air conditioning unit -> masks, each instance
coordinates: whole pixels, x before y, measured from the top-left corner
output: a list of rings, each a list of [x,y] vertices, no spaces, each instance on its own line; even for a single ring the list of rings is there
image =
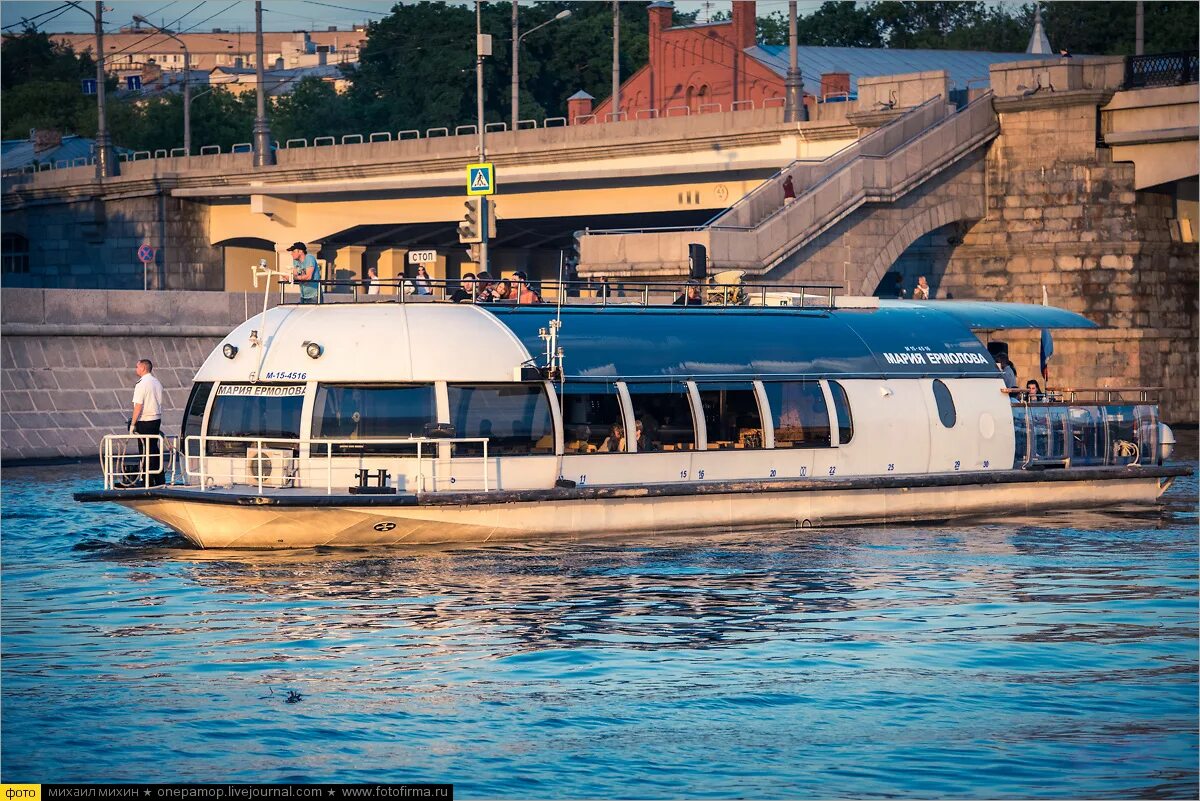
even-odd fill
[[[291,449],[249,448],[247,452],[246,465],[249,484],[257,484],[261,481],[263,486],[282,488],[294,486],[294,481],[296,474],[296,460]]]

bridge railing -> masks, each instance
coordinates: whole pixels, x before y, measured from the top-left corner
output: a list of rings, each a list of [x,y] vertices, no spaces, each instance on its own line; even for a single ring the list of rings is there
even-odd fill
[[[998,125],[990,92],[966,106],[962,111],[939,119],[900,145],[882,154],[866,153],[842,166],[796,197],[795,201],[777,209],[755,228],[756,256],[765,267],[773,265],[788,253],[806,244],[835,222],[867,200],[891,200],[907,191],[923,176],[950,162],[996,132]]]
[[[1200,82],[1200,57],[1196,52],[1181,52],[1153,55],[1131,56],[1126,59],[1123,88],[1128,89],[1162,86],[1174,86]]]
[[[405,140],[478,136],[475,123],[454,126],[450,125],[397,131],[376,131],[363,134],[346,134],[342,136],[319,136],[310,140],[306,138],[291,138],[273,143],[276,150],[358,144],[377,144]],[[96,165],[94,155],[85,159],[50,161],[4,169],[0,173],[4,175],[16,175],[42,171]],[[540,128],[555,128],[573,124],[628,121],[628,117],[623,111],[618,119],[599,120],[594,114],[569,120],[563,116],[547,117],[541,121]],[[181,147],[170,150],[140,151],[133,153],[120,153],[118,157],[120,161],[186,158]],[[201,145],[196,147],[197,156],[213,156],[250,152],[250,143],[238,143],[227,149],[219,145]],[[687,110],[686,115],[719,113],[725,110],[721,103],[707,103],[695,111]],[[659,109],[646,109],[647,115],[637,114],[637,119],[683,116],[678,107],[672,107],[672,114],[660,113]],[[485,123],[486,132],[494,134],[509,132],[508,122]],[[733,102],[729,111],[747,111],[757,108],[754,100]],[[539,128],[539,121],[535,119],[522,119],[517,122],[517,130],[531,130]],[[758,108],[777,107],[782,101],[769,97],[758,104]]]
[[[795,160],[708,222],[709,226],[754,227],[781,209],[784,203],[782,184],[790,176],[798,192],[804,191],[861,155],[886,155],[945,117],[950,111],[943,97],[936,96],[913,108],[889,124],[873,130],[860,139],[819,162]]]

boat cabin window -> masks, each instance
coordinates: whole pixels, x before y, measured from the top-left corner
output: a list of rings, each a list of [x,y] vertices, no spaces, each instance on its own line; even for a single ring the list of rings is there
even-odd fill
[[[627,451],[622,412],[615,384],[567,384],[562,390],[562,404],[564,436],[564,453],[576,454],[622,452]]]
[[[824,394],[818,381],[790,381],[786,382],[763,382],[773,420],[776,448],[827,448],[832,446],[829,414]]]
[[[435,392],[433,384],[399,385],[360,384],[350,385],[321,385],[317,388],[311,429],[313,439],[363,440],[359,442],[332,445],[331,454],[417,454],[416,444],[372,443],[368,440],[390,440],[424,436],[427,424],[437,423]],[[331,446],[313,444],[312,455],[325,455]]]
[[[731,383],[726,385],[708,384],[698,385],[707,433],[707,449],[712,450],[737,449],[759,449],[764,445],[762,424],[756,394],[751,383]]]
[[[539,383],[477,385],[450,384],[448,388],[450,420],[455,432],[454,436],[459,438],[488,437],[488,456],[513,456],[555,453],[554,429],[548,399],[543,385]],[[481,443],[455,443],[451,455],[458,457],[482,457],[483,448]]]
[[[946,384],[941,379],[934,379],[932,389],[936,404],[939,418],[942,425],[947,428],[953,428],[956,423],[956,409],[952,395]]]
[[[222,437],[263,439],[266,447],[294,447],[300,436],[300,424],[305,388],[304,384],[236,384],[222,383],[217,387],[207,427],[208,455],[244,455],[248,447],[255,447],[257,443],[221,440]],[[294,440],[291,442],[279,442],[271,440]]]
[[[181,430],[180,441],[186,450],[186,440],[188,436],[198,436],[204,434],[203,423],[203,417],[214,383],[210,382],[196,382],[193,387],[186,405]],[[199,453],[197,449],[192,453]]]
[[[838,420],[839,445],[847,445],[852,439],[854,434],[852,413],[847,395],[841,384],[835,381],[828,381],[834,406],[834,410]]]
[[[695,450],[696,437],[689,392],[686,383],[656,384],[644,384],[628,383],[627,388],[630,394],[635,421],[642,425],[642,434],[637,443],[637,450],[646,452]]]

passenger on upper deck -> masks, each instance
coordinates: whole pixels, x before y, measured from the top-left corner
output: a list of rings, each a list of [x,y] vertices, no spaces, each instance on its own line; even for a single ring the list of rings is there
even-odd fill
[[[1014,389],[1018,387],[1016,371],[1009,358],[1007,353],[1000,353],[995,356],[995,360],[997,368],[1002,374],[1007,388]]]
[[[302,242],[296,242],[288,249],[293,259],[293,278],[300,286],[300,303],[305,304],[314,304],[319,302],[320,284],[321,277],[320,268],[315,256],[308,254],[306,244]]]
[[[693,280],[689,280],[685,286],[684,291],[673,301],[673,305],[681,305],[685,306],[698,305],[703,305],[703,300],[699,283]]]
[[[516,302],[520,305],[537,304],[542,302],[542,297],[530,287],[526,273],[522,271],[515,271],[512,278],[516,282],[515,293]]]
[[[429,277],[424,264],[417,265],[416,276],[411,281],[411,289],[409,294],[422,295],[432,295],[430,277]]]
[[[911,298],[914,300],[926,300],[930,299],[930,288],[924,275],[918,277],[918,282],[912,293]]]
[[[492,286],[492,300],[499,302],[511,302],[515,300],[515,294],[513,290],[511,282],[507,279],[502,279]]]
[[[1029,379],[1026,384],[1026,389],[1025,393],[1027,402],[1038,402],[1046,399],[1039,382],[1034,379]]]
[[[468,272],[462,276],[459,287],[450,295],[449,299],[455,303],[472,300],[476,289],[476,277],[474,273]]]
[[[482,303],[490,302],[494,300],[494,287],[495,283],[493,278],[488,271],[481,271],[477,277],[477,289],[475,295],[475,303]]]
[[[368,268],[367,275],[367,295],[376,295],[380,294],[380,285],[377,268],[373,266]]]

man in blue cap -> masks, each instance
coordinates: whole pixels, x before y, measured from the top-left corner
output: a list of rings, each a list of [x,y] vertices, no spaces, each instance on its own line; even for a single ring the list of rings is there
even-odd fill
[[[321,277],[320,270],[316,257],[307,253],[307,248],[304,242],[296,242],[288,249],[293,259],[293,278],[300,286],[300,303],[305,304],[314,304],[319,303],[319,290]]]

